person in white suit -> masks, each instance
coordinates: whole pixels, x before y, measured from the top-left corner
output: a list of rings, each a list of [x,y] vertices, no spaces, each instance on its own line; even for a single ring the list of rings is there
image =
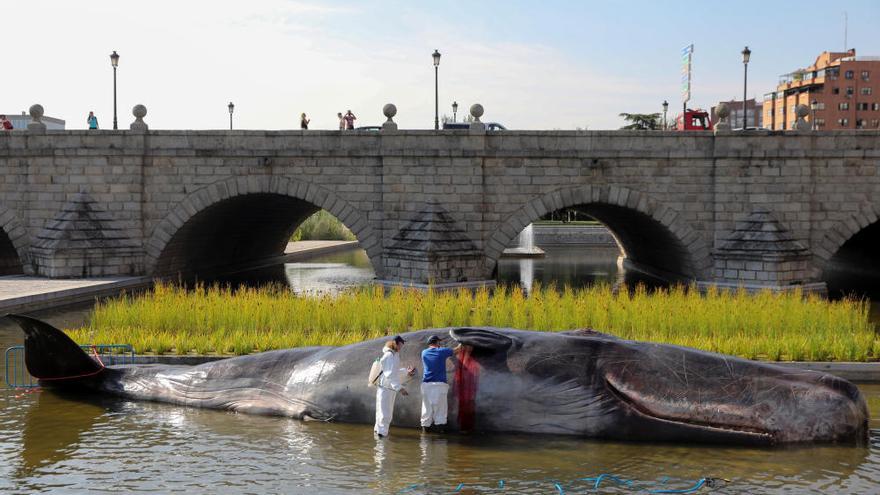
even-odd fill
[[[415,368],[401,369],[399,353],[406,340],[397,335],[394,339],[385,344],[380,362],[381,372],[377,386],[376,399],[376,415],[374,431],[379,438],[383,438],[388,435],[393,416],[394,403],[398,392],[405,397],[409,394],[402,384],[402,378],[405,374],[411,377],[415,372]]]

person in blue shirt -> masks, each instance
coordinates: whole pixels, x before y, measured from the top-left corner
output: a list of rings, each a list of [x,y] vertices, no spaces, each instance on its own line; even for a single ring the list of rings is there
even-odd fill
[[[422,403],[421,416],[421,426],[423,431],[434,429],[442,431],[447,423],[447,395],[448,389],[446,367],[446,360],[454,356],[454,350],[440,346],[440,338],[436,335],[432,335],[427,340],[428,348],[422,351],[422,359],[424,372],[421,387],[421,399]]]
[[[89,127],[89,130],[97,130],[98,128],[98,121],[96,116],[95,116],[93,111],[90,111],[87,119],[87,123]]]

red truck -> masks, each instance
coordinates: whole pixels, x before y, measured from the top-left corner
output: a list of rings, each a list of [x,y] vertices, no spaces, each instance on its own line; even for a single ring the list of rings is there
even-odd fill
[[[697,110],[687,109],[683,115],[678,115],[676,119],[676,130],[683,130],[687,131],[691,130],[698,131],[713,131],[713,125],[709,116],[708,112],[701,110]]]

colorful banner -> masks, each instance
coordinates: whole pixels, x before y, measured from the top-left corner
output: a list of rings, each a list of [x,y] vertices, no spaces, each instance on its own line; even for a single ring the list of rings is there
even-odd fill
[[[695,45],[691,44],[681,50],[682,59],[681,82],[682,99],[685,104],[691,99],[691,84],[692,62],[692,57],[694,46]]]

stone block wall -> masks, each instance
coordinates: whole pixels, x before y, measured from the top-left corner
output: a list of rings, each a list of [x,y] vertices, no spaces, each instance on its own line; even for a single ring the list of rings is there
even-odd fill
[[[124,255],[103,254],[94,273],[152,273],[167,246],[198,213],[241,195],[272,194],[299,199],[337,215],[360,238],[380,278],[490,278],[499,256],[525,226],[552,210],[579,205],[605,223],[614,233],[633,263],[699,280],[725,279],[729,270],[737,270],[735,280],[783,283],[817,279],[824,264],[847,239],[877,220],[880,210],[880,133],[873,131],[735,134],[623,131],[511,131],[494,133],[414,131],[357,132],[317,131],[49,131],[44,134],[16,132],[0,134],[0,223],[26,271],[72,275],[79,265],[43,249],[58,214],[77,194],[87,193],[106,213],[126,243]],[[753,270],[733,267],[738,262],[719,255],[725,237],[756,210],[769,210],[806,252],[804,260],[785,260]],[[428,247],[407,268],[393,251],[401,232],[428,204],[437,204],[470,244],[443,260],[430,259]],[[185,249],[208,249],[205,231]]]

